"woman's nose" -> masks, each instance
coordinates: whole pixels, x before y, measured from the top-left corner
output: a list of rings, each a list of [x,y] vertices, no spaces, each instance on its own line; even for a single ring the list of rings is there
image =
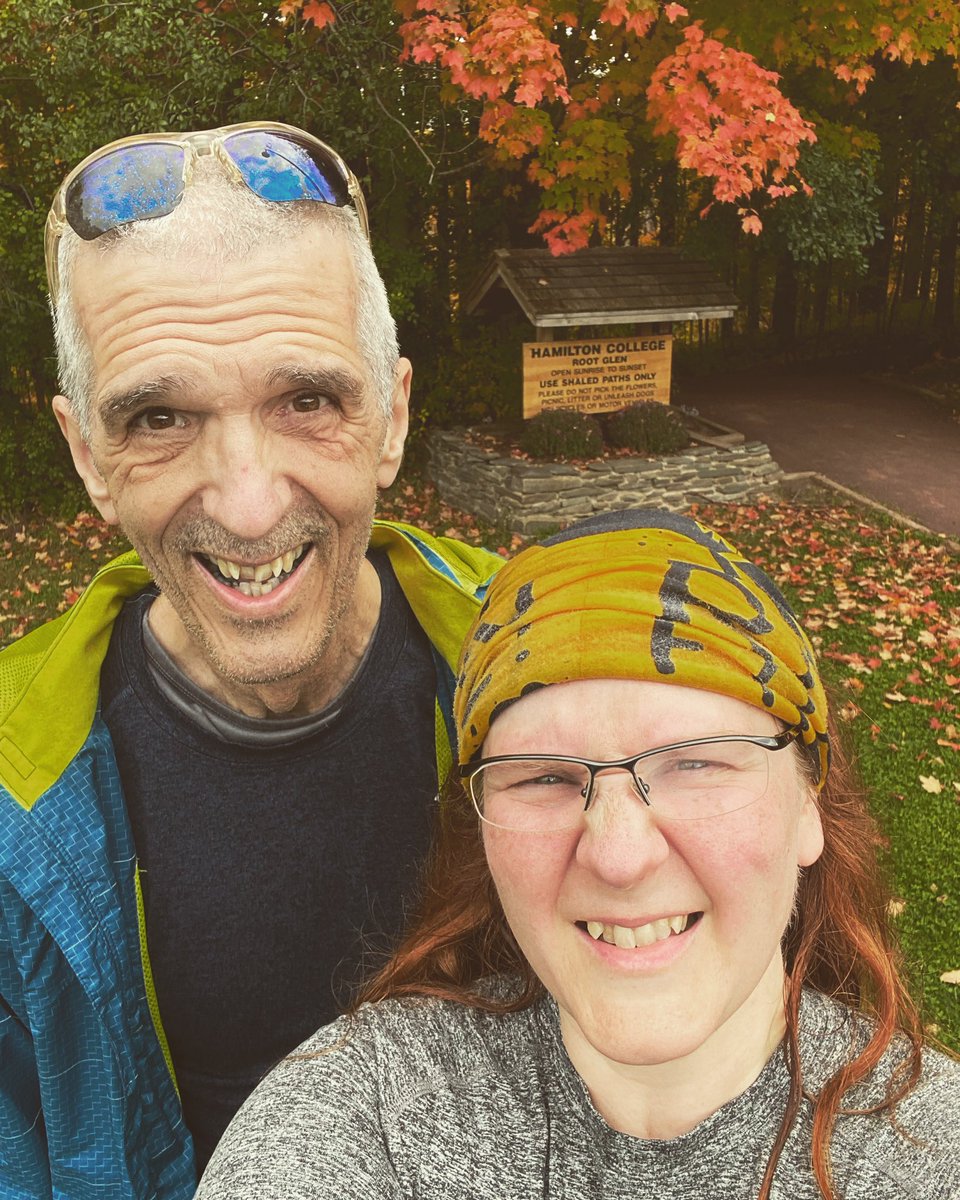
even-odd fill
[[[647,803],[642,786],[627,771],[598,776],[595,780],[590,803],[584,818],[585,823],[577,848],[577,861],[612,887],[629,888],[660,865],[669,854],[669,845],[660,828],[654,811]]]

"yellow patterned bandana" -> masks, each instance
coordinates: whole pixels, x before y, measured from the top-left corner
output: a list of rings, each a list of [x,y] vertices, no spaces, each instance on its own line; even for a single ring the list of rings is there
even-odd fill
[[[829,761],[826,701],[812,648],[785,599],[768,577],[713,531],[691,519],[654,509],[636,509],[590,518],[516,556],[496,576],[462,652],[454,706],[461,764],[477,756],[492,721],[505,706],[540,686],[575,680],[611,678],[664,682],[733,696],[802,729],[802,742],[815,752],[823,785]]]

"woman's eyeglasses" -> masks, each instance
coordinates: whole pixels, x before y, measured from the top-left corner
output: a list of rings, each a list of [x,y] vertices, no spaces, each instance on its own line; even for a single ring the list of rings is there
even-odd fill
[[[682,821],[721,816],[755,803],[765,792],[769,776],[769,754],[786,748],[800,738],[800,727],[793,727],[776,736],[732,735],[701,738],[649,750],[631,758],[606,762],[557,755],[541,756],[513,755],[491,757],[458,767],[461,778],[466,778],[476,811],[483,821],[498,827],[521,832],[545,833],[570,829],[579,825],[593,798],[598,774],[614,770],[629,772],[639,798],[665,820]]]
[[[45,228],[45,258],[51,298],[55,304],[59,294],[58,243],[67,224],[84,240],[92,240],[131,222],[162,217],[172,212],[181,201],[198,156],[214,153],[253,193],[269,201],[287,202],[305,200],[341,207],[353,204],[365,235],[369,238],[368,212],[358,181],[339,155],[322,141],[295,127],[270,122],[248,122],[205,131],[140,135],[114,141],[91,154],[69,173],[55,195]]]

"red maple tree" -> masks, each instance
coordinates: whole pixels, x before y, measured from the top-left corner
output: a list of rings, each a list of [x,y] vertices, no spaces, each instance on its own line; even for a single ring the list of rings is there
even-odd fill
[[[716,202],[735,204],[745,232],[758,234],[763,226],[755,205],[758,193],[776,199],[807,187],[796,167],[802,145],[816,140],[814,128],[784,93],[781,76],[742,46],[747,38],[763,48],[770,64],[822,68],[856,94],[868,86],[877,56],[925,62],[938,51],[955,56],[960,36],[958,5],[933,5],[927,0],[865,0],[856,6],[807,0],[773,23],[768,0],[751,0],[733,10],[717,0],[689,0],[687,5],[656,0],[556,0],[396,0],[403,58],[439,72],[449,101],[467,99],[480,103],[479,135],[491,148],[495,162],[520,163],[541,192],[540,212],[532,227],[557,254],[582,248],[606,224],[605,209],[611,197],[630,196],[630,126],[639,112],[651,133],[673,151],[679,166],[706,181],[710,195],[704,213]],[[300,12],[320,27],[334,18],[330,4],[284,0],[282,13]],[[725,27],[723,19],[736,20],[738,33]]]

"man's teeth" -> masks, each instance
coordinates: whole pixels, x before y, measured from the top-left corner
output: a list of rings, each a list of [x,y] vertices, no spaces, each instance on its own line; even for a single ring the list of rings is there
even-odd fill
[[[247,596],[261,596],[269,594],[302,556],[306,548],[306,544],[302,543],[294,549],[289,550],[268,562],[256,565],[242,564],[221,558],[211,559],[224,580],[234,581],[237,589]]]
[[[587,931],[596,941],[601,939],[620,948],[629,949],[647,946],[667,938],[673,933],[678,934],[686,929],[689,919],[689,913],[663,918],[635,927],[627,927],[591,921],[586,922]]]

